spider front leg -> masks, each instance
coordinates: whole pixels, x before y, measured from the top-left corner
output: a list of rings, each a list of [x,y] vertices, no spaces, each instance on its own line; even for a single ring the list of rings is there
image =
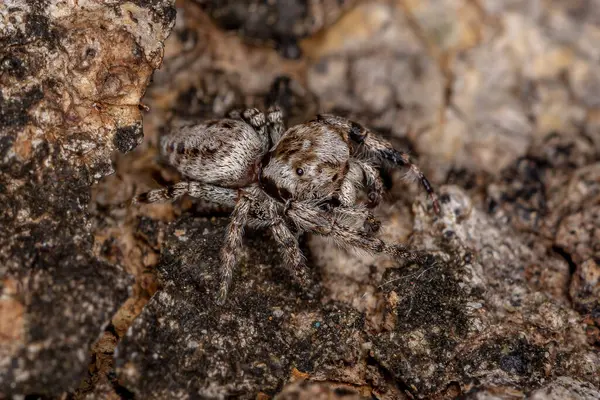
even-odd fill
[[[277,217],[273,222],[270,228],[274,238],[280,247],[280,251],[282,255],[284,263],[293,275],[294,278],[300,285],[305,286],[309,279],[306,268],[305,259],[300,249],[298,241],[296,237],[287,226],[282,217]]]
[[[367,191],[368,199],[367,207],[372,208],[376,207],[382,199],[384,188],[383,182],[378,172],[375,168],[365,161],[357,159],[351,160],[348,172],[344,180],[341,185],[340,192],[340,203],[347,206],[353,206],[356,202],[356,195],[357,187],[361,186],[364,180]]]
[[[361,187],[363,179],[366,180],[369,200],[367,207],[372,208],[378,204],[382,196],[383,188],[383,184],[376,170],[368,164],[362,161],[352,160],[347,174],[340,188],[339,198],[340,206],[332,207],[335,213],[342,217],[347,216],[354,221],[363,221],[364,229],[369,232],[374,233],[378,231],[380,227],[380,223],[368,210],[361,207],[355,207],[357,187]]]
[[[408,168],[410,173],[414,175],[419,180],[431,199],[435,213],[439,214],[441,211],[437,197],[429,181],[415,164],[412,163],[408,154],[394,149],[390,142],[377,136],[367,129],[357,123],[338,116],[324,114],[316,116],[318,120],[329,125],[334,126],[347,132],[351,140],[358,145],[354,152],[359,156],[360,150],[366,150],[367,156],[373,156],[380,160],[389,162],[396,166],[400,166]]]
[[[308,204],[308,208],[304,203],[304,209],[309,209],[314,208],[316,211],[319,210],[324,213],[330,214],[332,221],[336,221],[344,225],[348,225],[357,228],[362,228],[366,233],[373,234],[378,232],[381,226],[380,222],[365,205],[345,205],[334,202],[336,204],[331,205],[329,200],[315,207],[314,205]]]
[[[381,223],[367,208],[358,206],[346,207],[348,206],[341,206],[333,209],[334,220],[345,226],[350,225],[354,225],[361,226],[364,231],[368,234],[376,234],[380,229]]]
[[[384,189],[384,185],[381,177],[379,173],[372,165],[367,162],[360,160],[354,160],[359,165],[363,172],[366,183],[367,193],[369,202],[367,204],[368,208],[373,208],[377,206],[380,202],[383,196]]]
[[[411,262],[423,263],[426,259],[426,255],[421,252],[413,251],[409,250],[406,246],[399,244],[390,244],[366,232],[350,228],[336,223],[329,236],[331,237],[341,245],[348,247],[355,247],[374,255],[381,253],[407,260]]]
[[[339,244],[345,247],[352,247],[361,249],[371,254],[383,253],[410,261],[420,263],[424,262],[427,258],[425,254],[421,252],[410,251],[405,245],[387,243],[380,239],[375,237],[370,233],[363,231],[344,225],[336,220],[331,221],[324,214],[302,203],[294,203],[293,207],[287,212],[290,217],[303,231],[314,233],[332,238]]]

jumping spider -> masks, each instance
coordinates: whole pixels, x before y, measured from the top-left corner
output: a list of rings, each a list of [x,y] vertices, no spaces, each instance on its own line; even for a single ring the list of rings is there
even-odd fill
[[[387,243],[373,236],[378,224],[368,209],[377,205],[381,199],[384,185],[376,167],[384,163],[406,167],[422,184],[430,196],[435,211],[439,213],[439,205],[430,183],[416,166],[411,163],[407,154],[395,150],[389,142],[377,136],[357,123],[332,115],[319,115],[312,121],[285,130],[281,111],[276,107],[270,107],[266,115],[255,108],[229,114],[227,118],[181,128],[173,134],[162,137],[160,146],[162,155],[188,179],[169,187],[150,191],[134,198],[134,202],[147,203],[176,199],[186,194],[233,209],[224,244],[220,254],[222,261],[220,286],[217,301],[222,304],[226,299],[236,261],[237,250],[241,246],[244,227],[268,228],[281,249],[284,261],[298,282],[304,285],[307,280],[304,259],[298,243],[298,235],[303,232],[310,232],[330,237],[343,246],[363,249],[370,253],[383,253],[414,261],[424,261],[422,253],[409,251],[404,245]],[[357,204],[357,191],[363,188],[363,182],[369,199],[367,204]]]

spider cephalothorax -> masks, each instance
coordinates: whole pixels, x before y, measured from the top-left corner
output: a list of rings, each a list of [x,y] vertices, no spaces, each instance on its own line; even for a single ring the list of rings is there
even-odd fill
[[[324,198],[338,192],[350,166],[350,150],[346,141],[337,131],[318,121],[313,121],[291,128],[282,135],[274,148],[268,152],[262,161],[259,177],[260,186],[266,189],[268,193],[283,200],[303,200]]]
[[[356,247],[372,253],[384,253],[416,261],[422,258],[420,252],[411,252],[401,245],[386,243],[374,236],[378,223],[368,210],[379,203],[383,190],[383,184],[377,168],[385,163],[406,167],[423,185],[431,197],[435,211],[439,213],[439,205],[429,182],[415,165],[411,163],[407,154],[395,150],[390,143],[356,123],[334,115],[320,115],[314,120],[291,128],[284,132],[281,112],[276,108],[271,108],[266,115],[256,109],[248,109],[225,118],[183,128],[161,139],[161,152],[168,162],[180,171],[186,180],[164,189],[154,190],[137,196],[133,201],[146,203],[174,199],[186,194],[233,209],[222,252],[221,281],[218,300],[224,302],[230,285],[238,247],[242,244],[243,227],[247,226],[269,229],[282,250],[284,261],[300,284],[306,281],[304,259],[298,244],[297,235],[302,232],[310,232],[330,237],[345,247]],[[357,203],[357,195],[364,187],[369,199],[367,204]]]

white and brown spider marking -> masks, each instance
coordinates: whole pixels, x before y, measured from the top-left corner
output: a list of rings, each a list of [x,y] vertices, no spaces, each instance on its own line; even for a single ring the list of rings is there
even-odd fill
[[[386,243],[373,235],[379,225],[368,210],[381,201],[383,186],[377,167],[384,163],[405,167],[421,182],[432,199],[434,210],[439,213],[439,206],[431,185],[418,168],[410,162],[408,155],[394,149],[390,143],[356,123],[334,115],[319,115],[315,120],[284,130],[281,110],[272,106],[266,115],[255,108],[231,114],[230,118],[208,121],[201,124],[185,127],[161,139],[161,152],[168,162],[183,174],[186,180],[169,187],[148,192],[137,196],[133,202],[146,203],[176,199],[186,194],[233,209],[222,252],[221,281],[217,301],[223,303],[228,293],[236,260],[237,250],[242,244],[244,226],[269,229],[281,249],[284,261],[297,281],[302,284],[307,280],[304,257],[300,250],[297,238],[301,232],[310,232],[330,237],[343,246],[362,249],[370,253],[382,253],[415,261],[422,261],[424,256],[418,252],[409,251],[404,245]],[[364,188],[368,194],[369,204],[357,204],[357,192]]]

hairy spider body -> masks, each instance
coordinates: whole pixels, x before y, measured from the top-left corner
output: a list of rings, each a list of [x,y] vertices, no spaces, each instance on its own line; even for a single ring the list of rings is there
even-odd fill
[[[133,201],[145,203],[175,199],[186,194],[233,209],[221,255],[221,284],[217,298],[220,303],[226,299],[245,226],[269,229],[282,251],[283,258],[296,280],[303,284],[307,281],[304,259],[298,244],[297,235],[303,232],[310,232],[330,237],[343,246],[361,249],[371,253],[383,253],[415,261],[423,260],[421,253],[408,251],[403,245],[386,243],[372,235],[380,225],[368,210],[380,202],[383,191],[383,184],[377,169],[383,163],[406,167],[422,184],[431,197],[435,211],[439,213],[439,206],[431,185],[418,168],[410,162],[408,155],[394,149],[390,143],[356,123],[334,115],[319,115],[315,120],[292,127],[284,132],[281,112],[276,108],[270,108],[266,115],[256,109],[248,109],[227,118],[182,128],[161,140],[161,153],[187,180],[163,189],[154,190],[137,196]],[[368,195],[368,204],[357,204],[357,194],[364,188]]]
[[[261,165],[262,169],[259,178],[261,184],[268,193],[281,200],[304,200],[324,198],[339,191],[343,181],[348,175],[351,163],[348,141],[342,132],[316,121],[312,121],[291,128],[283,134],[274,148],[267,154]]]
[[[258,165],[257,161],[268,150],[269,140],[265,135],[259,135],[251,126],[240,120],[225,119],[205,122],[204,124],[184,127],[175,134],[164,136],[161,141],[161,152],[170,164],[178,170],[187,178],[193,180],[224,187],[237,188],[246,186],[254,180]]]

